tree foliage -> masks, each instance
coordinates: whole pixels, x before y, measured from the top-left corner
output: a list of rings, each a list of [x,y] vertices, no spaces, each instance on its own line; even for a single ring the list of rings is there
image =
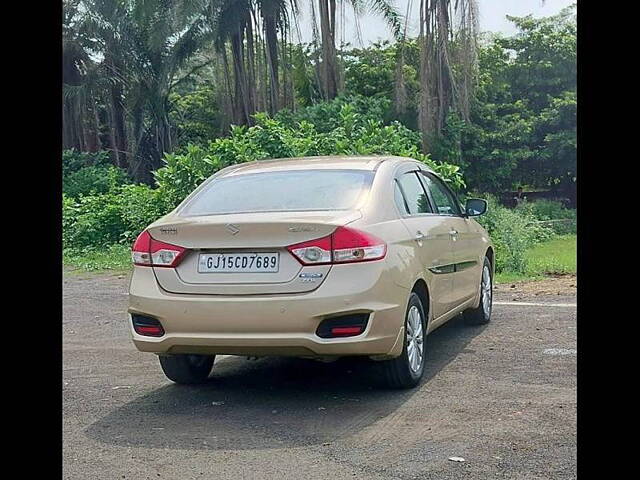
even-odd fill
[[[151,0],[65,0],[63,14],[64,145],[84,151],[108,150],[113,164],[126,170],[134,179],[152,184],[152,171],[161,166],[164,153],[179,152],[190,143],[203,144],[230,132],[229,125],[253,125],[255,113],[264,111],[281,119],[328,114],[325,122],[312,118],[317,129],[325,132],[335,127],[336,105],[322,101],[344,90],[338,97],[348,99],[362,98],[383,123],[396,120],[412,130],[422,130],[422,153],[429,151],[434,158],[461,166],[470,187],[497,192],[523,183],[540,188],[560,188],[572,193],[576,184],[576,35],[575,6],[549,18],[511,17],[519,33],[511,37],[493,36],[478,44],[476,1],[422,0],[421,35],[416,39],[406,38],[406,23],[389,2],[348,0],[358,14],[369,9],[385,18],[398,41],[377,43],[365,48],[337,47],[336,28],[344,19],[344,8],[326,0],[311,3],[323,9],[313,15],[321,28],[310,45],[294,44],[292,32],[297,29],[298,1],[277,0]]]
[[[576,178],[576,19],[574,6],[548,18],[512,17],[518,33],[512,36],[487,35],[477,38],[475,1],[423,0],[422,33],[418,38],[406,37],[406,22],[393,9],[393,2],[348,0],[358,13],[372,10],[386,19],[397,40],[356,48],[344,44],[334,28],[344,22],[344,2],[310,0],[316,27],[321,26],[319,7],[324,3],[329,20],[327,32],[315,31],[310,45],[294,42],[299,0],[65,0],[63,12],[63,141],[67,150],[63,156],[63,184],[64,242],[67,247],[82,248],[113,242],[129,242],[147,224],[171,209],[205,178],[227,165],[276,157],[342,154],[388,154],[409,156],[429,164],[456,188],[501,193],[523,184],[537,189],[555,189],[574,194]],[[531,222],[572,215],[555,204],[509,211],[498,207],[482,221],[495,233],[503,268],[522,269],[525,247],[548,233]],[[557,231],[575,227],[549,223]]]
[[[166,154],[164,167],[155,172],[156,181],[165,198],[175,205],[207,178],[220,169],[233,164],[263,159],[327,155],[368,155],[389,154],[415,158],[429,165],[456,189],[465,186],[458,166],[433,161],[419,151],[420,135],[395,121],[386,125],[369,112],[360,113],[355,105],[339,98],[331,102],[322,104],[323,109],[320,113],[316,107],[308,107],[309,113],[286,116],[282,114],[274,118],[262,113],[255,115],[255,126],[237,126],[232,128],[230,136],[216,139],[205,146],[190,145],[183,154]],[[315,127],[314,118],[322,118],[321,126],[330,121],[333,128],[327,129]]]
[[[480,79],[470,124],[461,130],[460,157],[469,185],[485,191],[495,191],[511,189],[518,184],[526,184],[541,188],[560,187],[570,192],[575,191],[576,171],[576,28],[574,10],[570,7],[556,16],[540,19],[530,17],[512,18],[520,32],[513,37],[494,39],[480,50]]]
[[[456,189],[464,186],[459,167],[434,161],[419,152],[420,135],[397,122],[386,124],[369,115],[359,113],[354,105],[337,98],[334,102],[338,107],[335,128],[320,132],[310,120],[276,119],[263,113],[255,114],[255,126],[233,126],[230,136],[217,138],[206,145],[189,145],[180,153],[165,154],[164,166],[154,172],[156,189],[145,185],[132,185],[125,182],[110,182],[106,191],[66,191],[63,199],[64,247],[81,248],[116,242],[129,242],[147,225],[172,209],[203,181],[219,170],[230,165],[270,158],[329,155],[399,155],[418,159],[431,167]],[[76,171],[95,167],[91,166],[79,167]]]

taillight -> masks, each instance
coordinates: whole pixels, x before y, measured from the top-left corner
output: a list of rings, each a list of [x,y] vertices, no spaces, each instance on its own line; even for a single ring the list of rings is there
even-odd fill
[[[331,235],[317,239],[292,245],[286,248],[304,265],[314,265],[338,263],[349,263],[383,259],[386,254],[386,243],[374,235],[347,227],[338,227]]]
[[[156,240],[145,229],[137,238],[132,249],[132,258],[134,265],[144,266],[165,267],[176,267],[179,263],[186,252],[185,248]]]
[[[383,258],[386,253],[386,243],[379,238],[367,233],[346,227],[339,227],[332,235],[332,241],[333,263],[343,263],[363,261],[376,260]]]
[[[302,264],[326,264],[331,263],[332,258],[331,253],[331,236],[327,236],[322,238],[289,246],[288,249]]]

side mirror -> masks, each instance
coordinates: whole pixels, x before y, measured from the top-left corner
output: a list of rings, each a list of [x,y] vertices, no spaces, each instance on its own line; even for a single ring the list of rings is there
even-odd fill
[[[465,211],[466,215],[471,216],[478,216],[484,214],[487,210],[487,201],[483,199],[475,199],[467,199],[465,207]]]

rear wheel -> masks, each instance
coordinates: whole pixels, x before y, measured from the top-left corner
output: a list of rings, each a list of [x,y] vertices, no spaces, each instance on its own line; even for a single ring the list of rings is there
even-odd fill
[[[477,308],[466,310],[463,314],[466,321],[472,325],[480,325],[489,323],[491,318],[492,304],[492,295],[493,289],[491,269],[491,263],[489,259],[485,257],[483,265],[482,275],[480,285],[480,302]]]
[[[397,358],[381,362],[385,384],[391,388],[412,388],[419,384],[424,374],[424,365],[426,330],[426,315],[421,301],[417,293],[411,292],[405,317],[405,327],[404,344],[402,354]]]
[[[215,359],[215,355],[201,355],[181,354],[179,355],[163,355],[159,356],[160,365],[167,378],[178,384],[195,384],[204,382],[208,377],[210,373]]]

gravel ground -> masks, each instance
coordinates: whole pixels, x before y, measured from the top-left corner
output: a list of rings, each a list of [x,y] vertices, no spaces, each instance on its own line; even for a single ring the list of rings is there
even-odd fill
[[[486,327],[469,327],[457,318],[429,335],[426,379],[417,390],[389,392],[372,387],[371,371],[362,362],[351,360],[326,364],[299,359],[226,357],[217,359],[210,382],[200,387],[176,386],[165,378],[154,355],[138,352],[129,339],[126,311],[127,276],[64,274],[63,357],[63,467],[65,479],[356,479],[565,479],[576,478],[576,320],[575,295],[519,293],[517,300],[531,304],[519,306],[509,291],[497,290],[492,322]],[[450,457],[464,457],[464,462],[451,462]]]
[[[526,297],[550,297],[545,300],[550,300],[557,301],[552,297],[561,296],[576,296],[577,292],[577,275],[559,275],[548,277],[542,281],[520,282],[516,282],[496,285],[496,291],[502,299],[517,300],[521,299],[526,301]]]

